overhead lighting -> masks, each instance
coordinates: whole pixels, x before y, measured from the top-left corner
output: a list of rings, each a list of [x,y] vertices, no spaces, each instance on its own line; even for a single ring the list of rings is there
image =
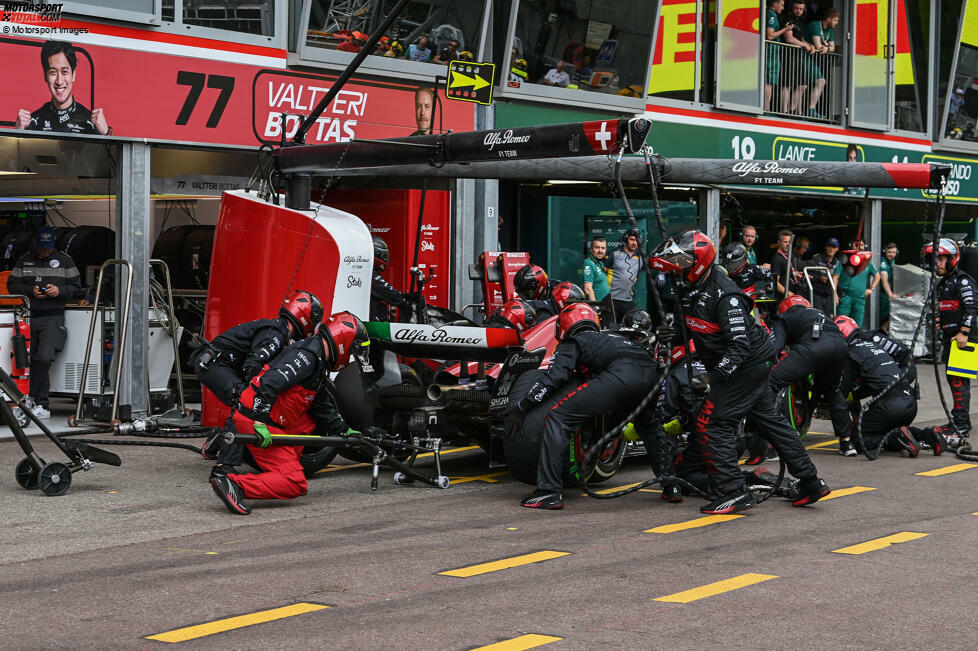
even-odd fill
[[[547,184],[556,185],[579,184],[600,184],[600,181],[575,180],[557,179],[553,179],[546,181]]]
[[[33,175],[38,174],[37,172],[25,171],[16,171],[0,170],[0,176],[11,175]]]

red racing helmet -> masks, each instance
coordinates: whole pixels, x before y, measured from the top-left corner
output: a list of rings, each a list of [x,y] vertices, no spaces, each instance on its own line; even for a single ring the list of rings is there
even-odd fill
[[[781,316],[790,309],[794,307],[801,306],[808,308],[812,307],[811,303],[801,295],[794,294],[787,297],[779,303],[777,311],[778,315]]]
[[[835,318],[834,322],[842,333],[847,341],[848,341],[853,334],[859,329],[859,327],[855,320],[848,316],[840,315]]]
[[[586,303],[577,302],[569,305],[561,310],[557,317],[555,326],[556,338],[559,342],[577,333],[585,330],[600,331],[600,318],[598,312],[592,307]]]
[[[937,256],[949,256],[948,266],[950,271],[956,269],[960,260],[960,250],[956,242],[950,238],[940,238],[938,245]],[[930,264],[934,264],[933,255],[933,242],[924,246],[922,253],[926,263]]]
[[[540,299],[545,296],[548,283],[548,277],[545,271],[538,265],[527,264],[520,268],[516,273],[514,277],[514,287],[519,297],[525,300]]]
[[[687,287],[694,287],[703,280],[716,258],[716,249],[711,239],[699,230],[689,230],[661,243],[650,256],[649,263],[653,269],[673,274]]]
[[[286,297],[279,311],[279,316],[287,319],[301,336],[309,336],[315,331],[318,324],[322,321],[324,314],[324,309],[320,300],[313,293],[303,290],[296,290]]]
[[[352,356],[363,367],[369,366],[369,353],[370,339],[364,324],[354,315],[347,311],[343,311],[332,315],[318,326],[316,332],[322,338],[328,350],[330,359],[327,365],[331,371],[336,371],[348,365]]]
[[[517,330],[517,332],[523,332],[533,326],[535,322],[535,309],[527,303],[520,299],[511,299],[492,314],[487,322],[487,327],[511,327]]]
[[[564,281],[556,285],[551,292],[551,296],[559,311],[568,305],[586,300],[586,296],[584,292],[580,287],[573,283],[568,281]]]

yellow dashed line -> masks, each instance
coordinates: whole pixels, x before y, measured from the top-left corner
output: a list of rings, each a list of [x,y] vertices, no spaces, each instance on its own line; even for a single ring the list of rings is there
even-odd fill
[[[820,501],[824,501],[855,494],[876,490],[874,487],[856,486],[842,489],[833,489],[831,493],[827,496],[820,499]]]
[[[457,484],[475,481],[482,481],[488,483],[498,483],[498,477],[504,476],[509,474],[508,471],[493,473],[478,476],[456,477],[450,477],[451,484]]]
[[[749,573],[696,588],[655,599],[655,601],[678,603],[688,603],[712,596],[735,590],[780,577],[773,575]]]
[[[978,467],[978,464],[962,463],[923,472],[915,473],[918,476],[935,477],[967,470]]]
[[[653,533],[666,534],[710,525],[730,521],[744,517],[743,515],[710,515],[687,521],[656,527],[645,531],[647,533]]]
[[[919,539],[930,535],[926,533],[906,532],[902,532],[831,551],[835,553],[854,555],[859,555],[889,547],[894,544],[897,544]]]
[[[819,449],[827,448],[830,446],[837,445],[838,441],[836,440],[830,440],[806,446],[805,447],[806,450]]]
[[[325,609],[330,607],[322,604],[304,603],[298,603],[292,605],[214,621],[206,623],[173,630],[159,634],[147,636],[148,639],[172,643],[182,642],[236,629],[316,611]]]
[[[569,552],[551,551],[541,551],[533,553],[451,570],[441,572],[437,574],[462,578],[466,578],[474,576],[553,559],[571,554]]]
[[[562,640],[564,638],[552,636],[536,634],[525,635],[474,649],[473,651],[521,651],[537,647],[554,642]]]

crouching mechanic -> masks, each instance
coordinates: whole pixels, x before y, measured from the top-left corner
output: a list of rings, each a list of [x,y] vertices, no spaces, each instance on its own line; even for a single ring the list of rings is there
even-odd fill
[[[619,333],[600,332],[600,318],[595,309],[585,303],[574,303],[560,310],[556,322],[556,336],[558,343],[547,372],[521,397],[516,396],[505,414],[507,436],[518,435],[527,412],[545,401],[576,375],[581,383],[553,406],[545,418],[537,474],[537,490],[522,500],[521,505],[528,508],[561,509],[564,504],[562,495],[564,466],[569,454],[570,436],[582,423],[608,412],[632,409],[646,396],[658,378],[657,364],[645,346]],[[653,436],[653,410],[651,406],[635,417],[633,422],[640,436]]]
[[[907,457],[917,457],[920,448],[914,432],[909,427],[917,414],[917,403],[912,386],[895,360],[881,348],[859,336],[857,324],[854,319],[846,316],[838,316],[835,321],[848,343],[848,353],[844,363],[841,384],[841,395],[847,395],[851,392],[855,400],[881,395],[860,417],[862,445],[868,450],[877,450],[886,437],[884,449],[894,451],[902,451]],[[946,446],[943,436],[932,429],[915,430],[921,440],[929,444],[935,455],[940,455]],[[853,425],[847,410],[843,434],[848,438]],[[854,439],[857,449],[860,444],[859,439]]]
[[[286,297],[276,319],[259,319],[237,325],[222,333],[195,353],[193,364],[198,380],[213,393],[225,405],[232,406],[240,393],[265,365],[275,358],[282,349],[293,341],[311,335],[323,318],[324,310],[321,301],[309,291],[296,290]]]
[[[368,364],[370,341],[363,323],[349,312],[339,312],[317,326],[317,336],[307,338],[290,346],[257,376],[242,393],[233,416],[236,432],[258,435],[260,444],[245,446],[262,472],[251,474],[229,472],[227,466],[216,466],[210,480],[214,491],[231,513],[245,515],[251,512],[243,499],[290,499],[306,494],[307,484],[300,460],[302,446],[272,446],[272,434],[348,435],[358,433],[349,428],[339,413],[327,388],[329,373],[340,370],[354,359],[362,365]]]
[[[752,301],[715,265],[716,251],[712,241],[699,230],[691,230],[663,242],[650,257],[651,268],[673,275],[677,282],[677,294],[698,355],[708,372],[694,378],[692,388],[705,396],[696,423],[697,448],[719,498],[701,508],[701,513],[728,514],[752,508],[756,504],[738,465],[736,431],[741,420],[747,415],[759,435],[771,443],[799,482],[794,507],[812,504],[830,493],[828,485],[820,478],[797,434],[777,411],[768,383],[768,360],[774,356],[774,345],[770,337],[751,317]]]
[[[841,361],[846,358],[847,350],[846,341],[839,329],[824,313],[813,308],[806,298],[796,294],[789,296],[780,302],[777,309],[778,319],[771,321],[776,350],[781,351],[786,344],[789,348],[787,356],[771,369],[769,380],[772,391],[776,394],[808,376],[813,374],[812,401],[827,403],[835,432],[840,437],[839,452],[845,456],[854,456],[856,452],[848,437],[848,410],[840,388],[842,369]]]

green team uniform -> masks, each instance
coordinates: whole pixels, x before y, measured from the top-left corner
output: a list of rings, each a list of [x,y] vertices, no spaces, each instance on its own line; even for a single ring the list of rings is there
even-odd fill
[[[766,46],[766,54],[767,76],[766,83],[769,85],[775,85],[779,82],[781,64],[780,51],[778,47],[770,45],[773,42],[783,42],[783,37],[779,36],[774,39],[768,39]],[[781,29],[780,20],[777,13],[772,9],[767,9],[766,14],[766,27],[777,31]]]
[[[747,261],[749,264],[756,265],[757,263],[757,256],[755,251],[753,247],[749,247],[751,248],[747,248]]]
[[[610,287],[607,274],[605,267],[590,255],[585,258],[582,273],[583,283],[592,283],[592,287],[596,301],[600,302],[610,294]]]
[[[803,33],[805,40],[814,45],[814,37],[816,36],[820,38],[823,46],[829,42],[834,42],[834,30],[830,28],[823,28],[821,21],[812,21],[804,28]],[[825,75],[812,57],[806,57],[806,66],[811,75],[811,79],[823,79]]]
[[[849,316],[854,319],[860,328],[862,328],[865,314],[865,290],[869,287],[868,282],[869,278],[879,273],[871,261],[863,271],[854,276],[848,276],[843,270],[841,263],[836,262],[834,273],[839,275],[840,300],[838,305],[837,314]]]
[[[880,295],[880,320],[881,322],[888,318],[890,313],[890,298],[884,290]],[[880,265],[880,272],[887,272],[888,280],[892,291],[893,281],[893,262],[887,259],[884,255]]]

